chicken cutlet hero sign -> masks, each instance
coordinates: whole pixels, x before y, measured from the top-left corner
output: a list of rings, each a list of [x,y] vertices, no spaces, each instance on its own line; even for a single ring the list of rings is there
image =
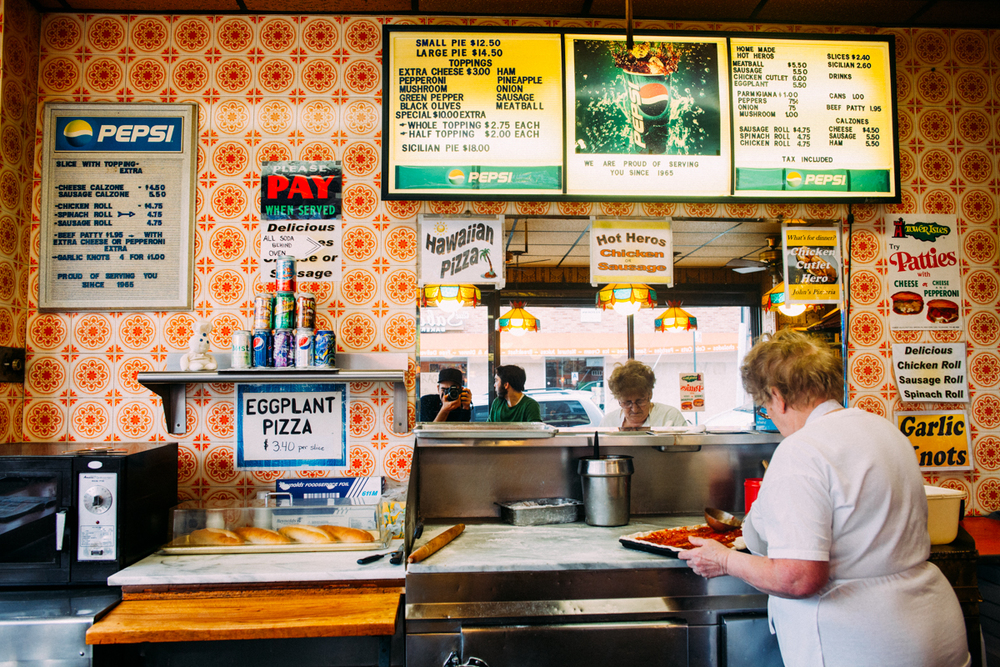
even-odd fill
[[[343,383],[304,383],[300,384],[237,384],[236,467],[240,469],[288,469],[341,467],[346,465],[346,433],[347,385]]]

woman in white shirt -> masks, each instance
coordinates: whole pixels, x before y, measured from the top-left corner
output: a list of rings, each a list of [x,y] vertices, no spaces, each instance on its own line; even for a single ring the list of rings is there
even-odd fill
[[[697,548],[680,554],[700,576],[734,575],[770,595],[768,609],[772,632],[776,632],[785,667],[962,667],[971,663],[961,609],[952,588],[937,567],[927,561],[930,550],[923,479],[909,441],[887,420],[857,409],[844,409],[841,360],[825,345],[797,332],[783,331],[757,345],[748,354],[741,369],[744,386],[785,436],[772,458],[758,496],[744,522],[744,538],[752,554],[730,551],[715,541],[691,538]]]
[[[672,406],[652,402],[651,398],[656,380],[654,371],[644,364],[633,359],[615,367],[608,381],[608,388],[619,404],[619,409],[608,411],[600,423],[601,427],[618,427],[621,431],[636,430],[645,430],[651,427],[662,426],[686,426],[686,420],[681,412]]]

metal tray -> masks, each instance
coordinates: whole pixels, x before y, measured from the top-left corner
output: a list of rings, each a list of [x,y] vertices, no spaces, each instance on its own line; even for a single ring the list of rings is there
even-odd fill
[[[553,438],[559,430],[551,425],[539,422],[518,423],[514,422],[451,422],[431,423],[419,423],[413,430],[414,435],[419,438],[452,439],[508,439],[515,440],[533,438]]]
[[[626,535],[619,538],[620,544],[626,548],[637,550],[669,557],[678,558],[677,554],[684,549],[677,547],[656,544],[638,539],[659,531],[644,531]],[[748,552],[743,539],[741,535],[737,540],[732,549],[737,551]],[[681,529],[687,529],[706,528],[707,524],[678,527]]]
[[[506,523],[518,526],[571,523],[579,520],[583,503],[579,500],[568,498],[544,498],[537,499],[494,503],[501,508],[501,519]]]

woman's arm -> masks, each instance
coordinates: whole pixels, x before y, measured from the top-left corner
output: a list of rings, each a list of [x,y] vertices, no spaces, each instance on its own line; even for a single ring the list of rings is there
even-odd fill
[[[829,580],[829,561],[817,561],[786,559],[773,559],[744,553],[727,548],[714,540],[692,537],[689,539],[697,548],[678,553],[680,558],[688,561],[690,567],[700,576],[711,578],[727,574],[741,579],[763,592],[780,597],[795,599],[811,597],[820,591]]]

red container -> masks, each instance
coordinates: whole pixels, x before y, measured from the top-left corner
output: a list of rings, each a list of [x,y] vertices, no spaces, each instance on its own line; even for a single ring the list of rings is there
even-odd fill
[[[749,513],[752,505],[758,495],[762,478],[749,478],[744,481],[745,501],[744,513]]]

